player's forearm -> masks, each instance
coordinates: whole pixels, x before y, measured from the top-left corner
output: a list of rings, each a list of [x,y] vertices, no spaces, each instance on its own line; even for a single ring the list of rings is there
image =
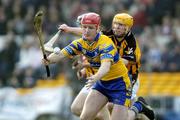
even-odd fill
[[[73,27],[69,26],[66,24],[61,24],[63,25],[59,25],[58,30],[61,30],[68,33],[72,33],[78,35],[82,35],[82,29],[79,27]]]
[[[82,29],[78,27],[69,27],[67,31],[67,32],[72,33],[78,35],[82,35]]]
[[[83,63],[83,68],[88,67],[90,67],[90,63],[89,62],[87,63]]]
[[[129,61],[123,58],[121,58],[124,64],[126,65],[130,62]]]
[[[55,53],[51,53],[47,58],[50,64],[53,63],[59,62],[60,61],[64,58],[66,57],[62,54],[62,52],[57,53],[59,54]]]
[[[122,58],[121,58],[124,64],[126,65],[130,63],[131,64],[137,64],[137,62],[132,61]]]
[[[95,74],[98,80],[99,80],[105,75],[109,72],[111,66],[111,62],[110,61],[108,62],[102,62],[102,63],[97,73]]]

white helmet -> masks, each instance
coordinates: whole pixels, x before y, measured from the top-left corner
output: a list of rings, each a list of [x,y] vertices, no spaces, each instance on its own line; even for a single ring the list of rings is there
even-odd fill
[[[79,27],[81,25],[81,21],[83,17],[86,13],[79,15],[77,18],[76,22]]]

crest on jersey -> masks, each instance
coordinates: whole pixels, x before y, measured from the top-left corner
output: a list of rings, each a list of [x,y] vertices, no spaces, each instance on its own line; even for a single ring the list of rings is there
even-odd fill
[[[133,48],[128,48],[127,52],[126,50],[125,53],[129,55],[133,53]]]
[[[100,49],[104,48],[108,45],[104,44],[101,44],[100,47]]]

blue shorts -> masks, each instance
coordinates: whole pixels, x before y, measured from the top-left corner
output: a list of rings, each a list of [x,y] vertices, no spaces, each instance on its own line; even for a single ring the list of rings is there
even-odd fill
[[[131,98],[132,90],[130,81],[128,76],[126,77],[122,77],[107,81],[98,80],[93,86],[92,89],[94,89],[100,92],[108,98],[108,101],[113,103],[116,104],[125,106],[130,107]]]

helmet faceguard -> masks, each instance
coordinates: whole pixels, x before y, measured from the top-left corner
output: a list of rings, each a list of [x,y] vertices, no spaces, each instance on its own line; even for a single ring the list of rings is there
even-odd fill
[[[126,13],[118,13],[120,14],[116,14],[113,19],[112,26],[113,27],[118,24],[124,25],[125,29],[124,27],[125,30],[124,33],[121,33],[120,36],[123,36],[128,33],[131,28],[133,25],[133,17]],[[116,35],[119,36],[119,34]],[[116,32],[118,31],[113,31]]]

